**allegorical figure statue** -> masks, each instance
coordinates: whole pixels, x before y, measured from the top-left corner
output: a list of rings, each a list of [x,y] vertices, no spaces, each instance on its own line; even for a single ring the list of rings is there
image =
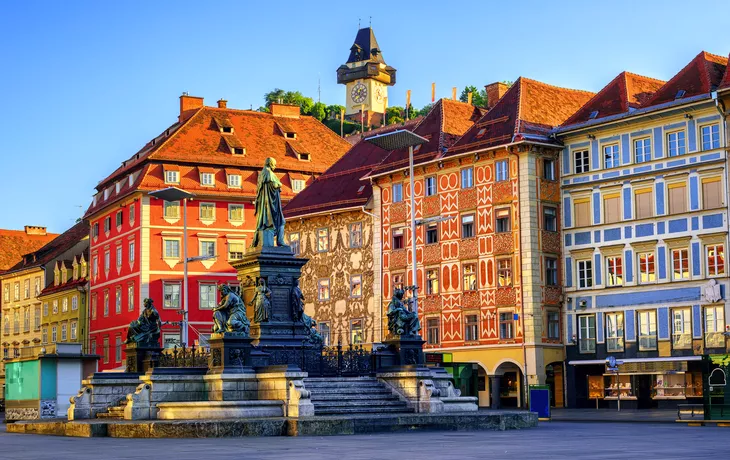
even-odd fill
[[[273,246],[274,238],[278,246],[286,246],[284,239],[284,230],[285,220],[282,209],[282,205],[280,195],[282,184],[274,172],[276,167],[276,162],[274,158],[270,157],[266,159],[263,170],[259,174],[257,184],[257,192],[255,201],[256,231],[253,238],[252,247],[265,246]],[[270,239],[265,236],[271,235]]]
[[[239,295],[228,285],[220,285],[218,289],[221,293],[221,300],[218,305],[213,311],[214,324],[213,329],[213,333],[223,333],[225,332],[236,333],[248,336],[250,328],[250,323],[246,315],[245,305]]]
[[[271,292],[267,286],[264,279],[260,278],[257,283],[255,289],[255,293],[250,305],[254,306],[254,320],[259,323],[268,322],[270,317],[271,309],[271,305],[270,300],[271,296]]]
[[[304,301],[305,299],[299,285],[299,279],[294,277],[293,282],[293,286],[291,290],[290,296],[290,300],[292,311],[292,316],[294,321],[302,321],[304,315]]]
[[[128,329],[126,343],[135,343],[139,346],[155,347],[159,347],[161,331],[161,322],[159,314],[154,305],[152,299],[146,298],[143,303],[144,308],[138,319],[131,322]]]
[[[387,313],[388,319],[388,330],[393,335],[417,335],[421,328],[419,319],[416,313],[408,310],[403,302],[404,290],[400,289],[396,289],[392,298],[389,304]]]

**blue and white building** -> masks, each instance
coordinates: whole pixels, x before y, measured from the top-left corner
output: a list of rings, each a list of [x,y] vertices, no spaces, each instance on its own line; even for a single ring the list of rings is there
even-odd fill
[[[566,341],[566,382],[568,407],[612,407],[621,399],[621,407],[666,407],[685,402],[699,402],[702,394],[700,359],[703,354],[726,353],[730,342],[724,334],[730,310],[728,306],[728,270],[725,259],[728,242],[728,188],[725,111],[716,95],[726,71],[727,59],[702,52],[667,83],[625,72],[620,74],[555,132],[565,146],[562,156],[564,326]],[[610,355],[619,360],[618,375],[608,371],[605,362]]]

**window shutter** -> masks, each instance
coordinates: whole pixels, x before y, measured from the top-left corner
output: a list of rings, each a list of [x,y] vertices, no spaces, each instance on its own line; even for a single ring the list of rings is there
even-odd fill
[[[721,182],[718,177],[717,179],[704,180],[702,184],[703,204],[704,209],[710,209],[722,206],[722,201]]]
[[[635,197],[636,207],[636,218],[641,219],[651,217],[653,216],[652,207],[652,195],[650,191],[645,192],[637,192]]]
[[[591,225],[590,207],[590,203],[589,199],[584,201],[579,201],[575,202],[574,208],[575,212],[575,226],[578,227],[588,226]]]
[[[605,223],[613,223],[621,221],[620,206],[620,197],[617,195],[604,198],[604,215]]]
[[[669,210],[670,214],[682,213],[687,211],[687,207],[686,186],[684,185],[671,187],[670,185],[669,192]]]

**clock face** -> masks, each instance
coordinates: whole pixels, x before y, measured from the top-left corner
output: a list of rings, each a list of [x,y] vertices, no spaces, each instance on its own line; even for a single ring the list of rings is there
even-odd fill
[[[379,102],[383,102],[384,98],[385,91],[384,90],[382,87],[377,87],[375,91],[376,100]]]
[[[367,96],[367,88],[363,83],[358,83],[354,85],[351,91],[351,98],[353,102],[360,104],[364,102]]]

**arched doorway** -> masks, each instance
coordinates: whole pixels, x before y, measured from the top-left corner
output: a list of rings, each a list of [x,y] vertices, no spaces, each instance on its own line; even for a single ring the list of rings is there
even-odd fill
[[[501,408],[516,408],[521,406],[523,402],[523,376],[521,367],[516,363],[512,361],[503,361],[496,367],[493,375],[490,380],[492,408],[496,409]]]
[[[550,401],[551,407],[565,407],[564,394],[564,377],[563,362],[554,362],[546,365],[546,383],[550,388]]]

